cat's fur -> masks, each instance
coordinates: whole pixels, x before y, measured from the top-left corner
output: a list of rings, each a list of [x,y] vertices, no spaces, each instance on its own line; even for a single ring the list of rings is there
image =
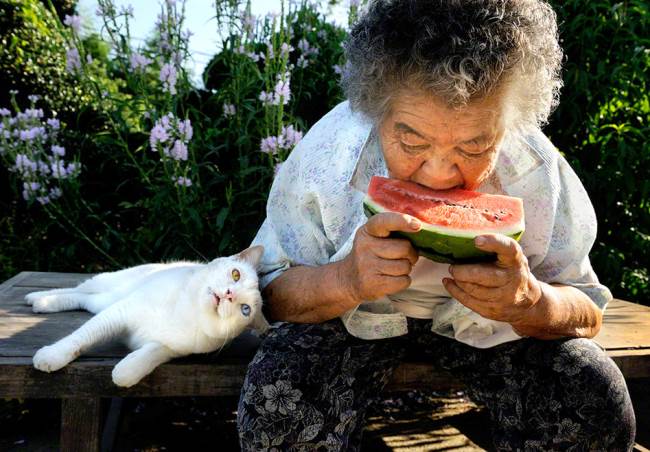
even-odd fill
[[[255,246],[229,257],[218,258],[208,263],[180,262],[141,265],[118,271],[99,274],[73,288],[35,292],[25,295],[26,303],[32,306],[34,312],[42,313],[84,309],[96,314],[77,330],[53,344],[39,349],[33,359],[34,366],[41,371],[51,372],[62,368],[94,345],[113,339],[123,340],[132,351],[113,368],[112,377],[116,385],[127,387],[134,385],[161,364],[173,358],[195,353],[206,353],[220,349],[247,327],[262,331],[269,327],[261,312],[262,303],[256,270],[263,252],[263,247]]]

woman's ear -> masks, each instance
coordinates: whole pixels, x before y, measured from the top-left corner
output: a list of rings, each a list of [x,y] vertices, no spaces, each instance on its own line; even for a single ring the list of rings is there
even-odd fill
[[[264,247],[260,245],[256,245],[248,248],[235,255],[234,257],[240,260],[247,262],[253,266],[257,270],[259,270],[259,265],[264,251]]]

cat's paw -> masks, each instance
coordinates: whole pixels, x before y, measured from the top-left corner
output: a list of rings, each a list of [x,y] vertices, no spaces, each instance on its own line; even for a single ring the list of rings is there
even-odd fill
[[[46,296],[33,297],[32,308],[33,313],[52,313],[60,311],[60,302],[59,304],[56,295],[49,295]]]
[[[33,358],[33,364],[36,369],[46,372],[54,372],[64,367],[77,357],[74,353],[67,352],[56,345],[42,347],[42,348],[37,351]]]
[[[139,371],[132,366],[127,362],[121,361],[113,368],[112,373],[112,379],[115,385],[122,387],[130,387],[138,383],[143,377]]]
[[[35,292],[32,292],[25,295],[24,299],[27,305],[32,306],[36,300],[37,300],[43,297],[46,291],[39,291]]]

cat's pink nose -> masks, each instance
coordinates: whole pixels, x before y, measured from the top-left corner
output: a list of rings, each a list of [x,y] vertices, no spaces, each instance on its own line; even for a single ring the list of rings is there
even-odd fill
[[[235,295],[234,294],[230,289],[227,289],[226,293],[224,297],[232,301],[233,300]]]

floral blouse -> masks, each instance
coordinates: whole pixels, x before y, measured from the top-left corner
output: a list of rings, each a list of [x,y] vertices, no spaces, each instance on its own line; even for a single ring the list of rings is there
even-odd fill
[[[351,111],[347,101],[337,106],[312,127],[279,170],[270,190],[266,218],[252,243],[266,247],[261,263],[260,284],[262,289],[291,266],[319,266],[343,259],[351,250],[356,230],[367,221],[361,203],[372,175],[388,175],[379,140],[371,122],[362,114]],[[612,298],[610,291],[598,281],[589,261],[588,254],[595,240],[597,222],[591,202],[581,182],[566,161],[542,132],[536,128],[525,135],[507,134],[501,147],[495,169],[477,191],[523,198],[526,228],[520,243],[533,274],[541,281],[571,285],[586,293],[602,310]],[[448,266],[420,258],[414,268],[411,286],[404,291],[376,300],[369,300],[341,316],[349,334],[365,339],[378,339],[407,334],[406,315],[433,319],[432,331],[478,347],[488,347],[519,338],[508,324],[485,319],[462,305],[446,292],[441,282]]]

